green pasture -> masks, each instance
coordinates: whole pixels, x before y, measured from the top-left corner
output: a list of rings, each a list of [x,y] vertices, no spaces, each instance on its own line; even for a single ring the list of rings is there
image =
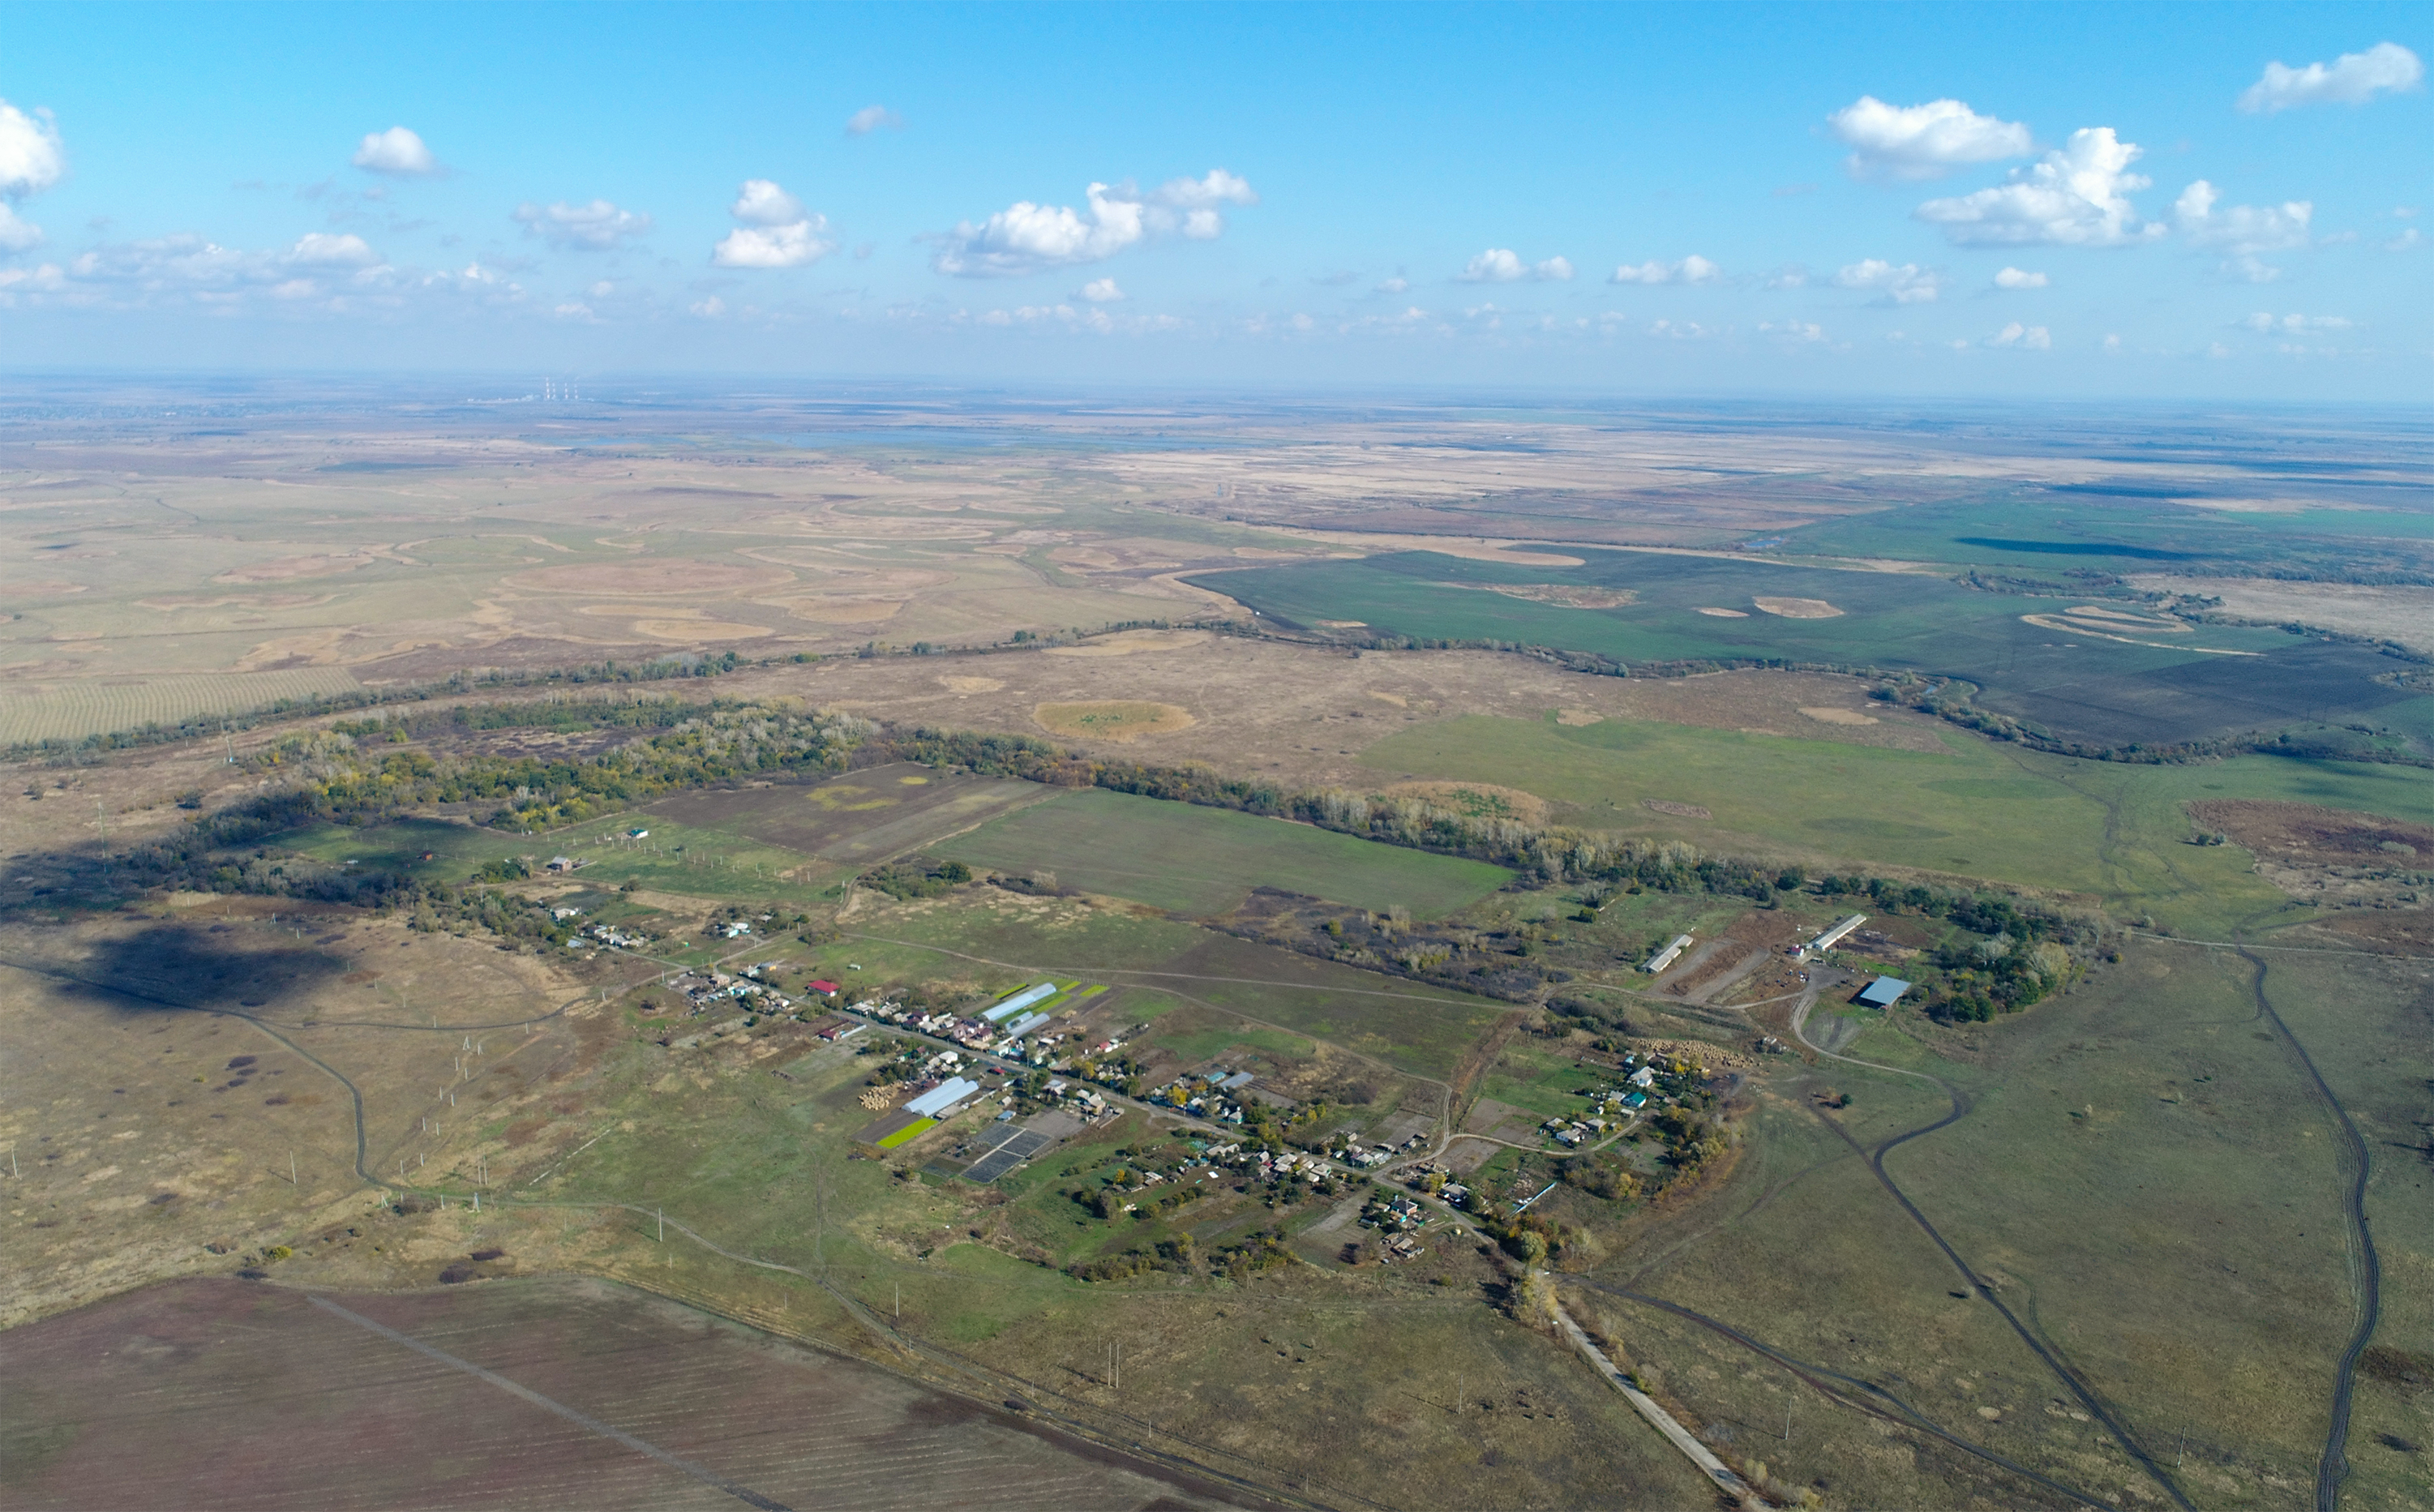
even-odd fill
[[[2256,755],[2187,765],[2145,765],[2055,757],[1953,731],[1940,754],[1620,719],[1569,728],[1550,717],[1532,721],[1475,715],[1399,732],[1367,748],[1361,760],[1381,778],[1504,782],[1563,804],[1562,821],[1836,867],[1874,864],[1978,876],[2026,886],[2084,892],[2187,932],[2264,926],[2297,916],[2283,896],[2251,870],[2251,857],[2236,847],[2199,847],[2182,804],[2196,799],[2294,800],[2434,823],[2434,773],[2399,765],[2332,764]],[[1713,820],[1674,817],[1645,808],[1643,798],[1706,806]]]
[[[1971,1031],[1934,1030],[1901,1009],[1885,1016],[1843,1054],[1928,1072],[1966,1091],[1967,1117],[1889,1154],[1885,1168],[1943,1234],[2120,1414],[2202,1505],[2267,1501],[2311,1479],[2333,1368],[2353,1320],[2329,1127],[2286,1052],[2255,1019],[2248,966],[2229,952],[2139,942],[2075,991]],[[1606,1280],[1705,1312],[1823,1367],[1901,1381],[1905,1400],[1948,1430],[2096,1494],[2129,1483],[2119,1454],[2094,1452],[2084,1427],[2045,1410],[2063,1389],[1900,1211],[1826,1121],[1831,1117],[1865,1144],[1941,1117],[1949,1104],[1933,1084],[1849,1064],[1780,1062],[1763,1074],[1775,1092],[1754,1110],[1731,1189],[1701,1209],[1633,1218],[1634,1243],[1584,1286],[1671,1390],[1706,1418],[1780,1422],[1788,1381],[1654,1312],[1598,1293]],[[2412,989],[2389,967],[2305,958],[2323,980],[2291,981],[2292,1002],[2333,1004],[2360,1063],[2395,1057]],[[1873,1467],[1843,1459],[1855,1503],[1904,1501]],[[1786,1459],[1842,1458],[1804,1413]],[[1810,1093],[1846,1092],[1851,1105],[1827,1115]],[[2362,1083],[2336,1071],[2336,1091],[2352,1098]],[[2350,1453],[2365,1467],[2374,1440],[2358,1435]],[[2403,1420],[2398,1400],[2378,1406],[2382,1423]],[[2395,1455],[2377,1485],[2407,1474]]]
[[[2410,696],[2374,680],[2393,665],[2370,648],[2300,638],[2278,629],[2207,626],[2185,631],[2124,630],[2117,639],[2028,624],[2023,615],[2051,615],[2083,599],[1979,591],[1939,575],[1838,570],[1759,558],[1705,558],[1593,549],[1580,568],[1530,568],[1415,552],[1227,573],[1208,584],[1265,612],[1290,621],[1359,620],[1381,632],[1431,639],[1512,642],[1602,654],[1626,662],[1774,660],[1954,676],[1980,686],[1983,704],[2071,738],[2107,745],[2181,742],[2312,720],[2377,722]],[[1631,591],[1633,603],[1603,610],[1537,602],[1491,591],[1496,585],[1551,584]],[[1757,597],[1818,598],[1843,611],[1827,618],[1780,618],[1756,609]],[[1740,618],[1702,614],[1701,609],[1738,610]]]
[[[1172,1051],[1188,1066],[1208,1061],[1230,1050],[1248,1050],[1286,1061],[1309,1059],[1317,1047],[1307,1039],[1280,1030],[1243,1027],[1237,1023],[1222,1023],[1201,1027],[1152,1033],[1145,1041]]]
[[[1568,1054],[1543,1049],[1518,1036],[1502,1050],[1495,1063],[1478,1084],[1478,1094],[1544,1117],[1555,1115],[1586,1116],[1591,1108],[1580,1092],[1594,1086],[1613,1086],[1620,1079],[1610,1068],[1580,1065]]]
[[[1493,866],[1379,844],[1305,826],[1232,812],[1099,790],[1084,789],[1002,817],[934,848],[939,854],[1012,874],[1053,870],[1060,886],[1128,898],[1183,914],[1214,915],[1239,904],[1254,886],[1267,885],[1379,911],[1398,903],[1422,919],[1439,918],[1493,891],[1511,875]]]
[[[523,834],[426,819],[407,818],[364,828],[317,823],[274,837],[271,845],[337,865],[351,860],[364,871],[387,871],[425,881],[457,883],[487,862],[525,857],[538,877],[548,859],[563,853],[587,863],[578,875],[590,886],[614,888],[628,881],[654,891],[706,900],[807,904],[850,872],[720,828],[687,826],[653,818],[646,840],[632,843],[622,838],[635,821],[627,815],[541,834]]]
[[[1294,620],[1358,619],[1381,631],[1434,638],[1515,641],[1601,653],[1629,661],[1765,658],[1914,667],[1956,673],[2000,665],[2009,653],[2065,637],[2020,623],[2022,613],[2054,613],[2070,600],[1972,591],[1942,576],[1846,571],[1771,561],[1595,550],[1579,568],[1522,567],[1414,552],[1227,573],[1212,585],[1265,612]],[[1585,610],[1518,598],[1491,591],[1494,585],[1538,583],[1630,590],[1635,602],[1610,610]],[[2094,642],[2083,660],[2111,671],[2167,666],[2199,659],[2187,652]],[[2190,640],[2232,649],[2273,650],[2290,642],[2282,631],[2210,627]],[[1844,611],[1835,618],[1793,619],[1768,615],[1753,606],[1757,596],[1821,598]],[[1744,620],[1701,615],[1701,607],[1741,610]]]
[[[2226,511],[2156,498],[2065,494],[2027,498],[2002,493],[1894,508],[1815,524],[1788,533],[1783,555],[1892,558],[1966,565],[2054,579],[2076,567],[2120,573],[2150,571],[2193,561],[2287,566],[2294,551],[2313,545],[2356,555],[2359,541],[2434,541],[2434,511],[2357,507],[2347,499],[2339,507],[2277,512]]]

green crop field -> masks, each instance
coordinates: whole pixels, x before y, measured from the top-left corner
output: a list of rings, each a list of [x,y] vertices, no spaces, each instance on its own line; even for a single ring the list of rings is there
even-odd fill
[[[1396,848],[1303,826],[1232,812],[1088,789],[998,819],[937,847],[937,852],[970,864],[1020,874],[1050,869],[1063,886],[1133,899],[1179,913],[1205,916],[1226,912],[1256,887],[1265,885],[1380,911],[1399,904],[1420,919],[1439,919],[1498,889],[1511,875],[1499,867]]]
[[[2027,623],[2023,615],[2052,615],[2076,600],[1975,591],[1942,576],[1839,570],[1774,562],[1595,550],[1582,568],[1522,568],[1417,552],[1227,573],[1208,584],[1265,612],[1292,621],[1355,620],[1386,633],[1463,641],[1506,641],[1597,653],[1629,662],[1772,659],[1961,677],[1983,688],[1982,703],[2070,738],[2102,744],[2171,743],[2315,719],[2384,721],[2382,712],[2422,699],[2374,679],[2392,665],[2370,648],[2297,638],[2278,629],[2204,626],[2190,631],[2129,632],[2113,640]],[[1629,591],[1632,602],[1611,609],[1577,609],[1492,591],[1526,583]],[[1785,618],[1758,610],[1758,598],[1821,600],[1842,612],[1828,617]],[[1741,618],[1701,613],[1728,609]]]
[[[1945,755],[1619,719],[1583,727],[1475,715],[1397,734],[1367,748],[1362,760],[1381,778],[1503,782],[1566,806],[1557,817],[1585,826],[1682,838],[1713,850],[1746,849],[1832,863],[1872,863],[1981,876],[2020,885],[2083,891],[2184,929],[2219,929],[2293,917],[2281,894],[2252,872],[2246,851],[2189,845],[2194,829],[2180,805],[2194,799],[2293,800],[2434,823],[2434,773],[2408,766],[2334,764],[2258,756],[2184,765],[2144,765],[2049,756],[1953,730]],[[1645,808],[1648,798],[1709,808],[1712,821],[1669,816]]]
[[[2356,565],[2360,554],[2399,542],[2434,541],[2434,511],[2395,507],[2361,509],[2346,499],[2343,507],[2238,513],[2146,497],[2071,495],[2022,499],[2005,491],[1978,498],[1887,509],[1791,531],[1780,550],[1784,555],[1894,558],[1985,567],[2048,577],[2074,566],[2123,573],[2196,563],[2291,566],[2294,554],[2314,550],[2345,565]]]

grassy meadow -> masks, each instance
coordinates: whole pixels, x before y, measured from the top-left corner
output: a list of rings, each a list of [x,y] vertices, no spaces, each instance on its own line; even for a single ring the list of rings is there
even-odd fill
[[[2186,1434],[2185,1486],[2199,1505],[2287,1501],[2312,1481],[2334,1363],[2351,1325],[2351,1296],[2327,1127],[2283,1047],[2255,1022],[2248,967],[2228,952],[2142,943],[2079,990],[1968,1035],[1926,1030],[1913,1017],[1889,1015],[1845,1053],[1930,1072],[1967,1093],[1968,1117],[1889,1155],[1886,1168],[1944,1235],[2169,1466]],[[2098,1494],[2142,1478],[2089,1424],[2048,1370],[1963,1281],[1823,1121],[1837,1118],[1863,1145],[1942,1116],[1947,1101],[1932,1085],[1863,1067],[1824,1062],[1767,1078],[1730,1188],[1696,1211],[1639,1216],[1629,1247],[1583,1284],[1670,1390],[1706,1418],[1778,1432],[1789,1397],[1795,1427],[1782,1461],[1836,1463],[1838,1501],[1878,1505],[1902,1499],[1859,1449],[1867,1436],[1773,1366],[1659,1311],[1598,1293],[1602,1285],[1652,1294],[1716,1318],[1817,1366],[1884,1383],[1940,1426]],[[2403,1022],[2405,995],[2352,976],[2340,985],[2372,1043]],[[1851,1106],[1828,1116],[1814,1105],[1818,1092],[1849,1093]],[[2387,1453],[2359,1439],[2352,1457]]]
[[[2189,844],[2195,831],[2180,805],[2201,798],[2299,801],[2434,823],[2434,773],[2398,765],[2347,765],[2253,755],[2190,765],[2143,765],[2052,756],[1951,731],[1943,755],[1630,720],[1565,727],[1552,716],[1532,722],[1475,715],[1397,733],[1366,748],[1361,760],[1381,780],[1497,781],[1555,802],[1559,821],[1688,840],[1711,850],[1746,850],[1833,865],[1876,864],[1972,875],[2026,886],[2078,891],[2187,933],[2269,927],[2303,914],[2252,871],[2246,851]],[[1650,799],[1708,808],[1708,820],[1664,815],[1644,806]]]

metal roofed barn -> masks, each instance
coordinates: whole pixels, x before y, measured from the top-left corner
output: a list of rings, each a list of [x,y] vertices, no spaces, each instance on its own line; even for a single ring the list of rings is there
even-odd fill
[[[985,1011],[980,1017],[992,1022],[1001,1021],[1009,1015],[1041,1001],[1054,994],[1057,989],[1055,982],[1050,981],[1036,985],[1000,1002]]]
[[[1644,970],[1651,974],[1660,973],[1674,962],[1681,953],[1693,943],[1693,936],[1684,934],[1676,936],[1645,964]]]
[[[954,1077],[906,1104],[905,1110],[927,1117],[934,1117],[953,1105],[982,1090],[978,1083],[958,1076]]]
[[[1889,1006],[1910,988],[1911,983],[1889,976],[1879,976],[1859,993],[1856,1001],[1865,1005],[1881,1008]]]

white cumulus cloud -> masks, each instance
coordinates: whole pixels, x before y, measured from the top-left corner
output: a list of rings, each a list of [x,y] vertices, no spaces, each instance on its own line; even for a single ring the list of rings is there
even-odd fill
[[[2201,179],[2188,185],[2174,203],[2176,227],[2193,246],[2244,255],[2305,247],[2310,240],[2311,202],[2293,200],[2278,206],[2232,206],[2217,209],[2220,194],[2209,181]]]
[[[2246,328],[2260,334],[2298,335],[2312,331],[2332,331],[2352,329],[2355,323],[2347,318],[2335,316],[2308,316],[2293,313],[2277,317],[2266,312],[2257,312],[2241,322]]]
[[[2014,266],[2006,266],[1994,276],[1993,283],[1996,287],[2008,290],[2015,290],[2046,287],[2048,284],[2048,275],[2041,271],[2026,271]]]
[[[654,223],[649,215],[626,211],[605,199],[596,199],[581,206],[559,201],[545,208],[532,202],[523,203],[511,217],[526,227],[526,234],[540,236],[555,248],[587,250],[612,250],[624,241],[648,233]]]
[[[1563,256],[1554,256],[1534,264],[1526,263],[1510,249],[1492,248],[1469,260],[1460,276],[1462,281],[1472,283],[1502,283],[1523,281],[1555,282],[1569,281],[1575,270]]]
[[[66,170],[62,144],[49,111],[38,109],[29,113],[0,98],[0,198],[15,200],[56,185]]]
[[[797,223],[768,227],[740,227],[722,238],[712,249],[713,265],[728,267],[767,269],[810,266],[834,249],[836,243],[825,235],[825,218],[815,216]]]
[[[2075,130],[2065,145],[2025,169],[2013,169],[2006,183],[1963,196],[1927,201],[1914,212],[1919,218],[1941,227],[1949,241],[1965,246],[2058,245],[2109,247],[2132,244],[2164,234],[2162,224],[2142,222],[2126,195],[2148,186],[2151,180],[2128,169],[2143,153],[2137,145],[2120,142],[2111,127]]]
[[[1615,284],[1664,284],[1677,283],[1691,284],[1708,284],[1720,281],[1723,275],[1720,266],[1699,254],[1690,254],[1678,262],[1671,264],[1651,260],[1639,265],[1620,265],[1610,276],[1609,282]]]
[[[901,129],[902,121],[899,113],[881,105],[874,104],[854,112],[846,121],[845,131],[849,136],[860,137],[881,129]]]
[[[44,234],[40,227],[18,216],[6,201],[0,201],[0,252],[12,253],[27,250],[43,243]]]
[[[711,261],[718,266],[764,269],[809,266],[836,249],[824,216],[807,210],[800,200],[773,180],[757,179],[744,181],[728,212],[741,225],[714,245]]]
[[[368,171],[397,177],[427,177],[440,172],[440,164],[419,134],[403,126],[394,126],[386,130],[369,133],[362,138],[351,159],[353,165]]]
[[[2386,41],[2361,52],[2340,55],[2331,65],[2315,61],[2296,70],[2276,60],[2268,64],[2259,79],[2239,96],[2237,103],[2242,112],[2271,113],[2298,106],[2323,103],[2363,104],[2378,94],[2415,89],[2425,77],[2422,60],[2409,48]]]
[[[1077,297],[1091,303],[1105,303],[1122,301],[1127,297],[1112,277],[1104,277],[1087,283],[1079,292]]]
[[[2051,341],[2048,328],[2042,326],[2025,326],[2015,321],[2008,323],[1999,331],[1986,340],[1984,344],[1991,348],[2018,348],[2024,350],[2045,351],[2050,349]]]
[[[730,216],[745,225],[770,226],[792,223],[805,218],[805,209],[798,199],[769,180],[746,180],[741,186],[737,199],[730,206]]]
[[[1260,198],[1245,180],[1220,167],[1199,179],[1178,178],[1145,195],[1131,184],[1090,183],[1086,194],[1087,212],[1020,200],[977,223],[967,221],[934,238],[940,244],[932,265],[939,273],[962,277],[1013,277],[1101,261],[1157,235],[1178,235],[1196,240],[1215,239],[1224,231],[1222,205],[1255,206]]]
[[[295,266],[313,268],[357,268],[374,266],[382,262],[381,255],[357,235],[311,232],[301,236],[284,257],[284,261]]]
[[[1855,149],[1846,165],[1854,178],[1883,177],[1911,180],[1940,177],[1961,166],[2027,155],[2032,145],[2028,127],[1978,113],[1962,101],[1945,97],[1918,106],[1897,107],[1865,94],[1859,101],[1826,117],[1832,133]]]
[[[1883,259],[1868,259],[1841,268],[1833,281],[1838,287],[1877,293],[1881,302],[1902,305],[1936,301],[1943,284],[1939,275],[1915,264],[1893,265]]]

